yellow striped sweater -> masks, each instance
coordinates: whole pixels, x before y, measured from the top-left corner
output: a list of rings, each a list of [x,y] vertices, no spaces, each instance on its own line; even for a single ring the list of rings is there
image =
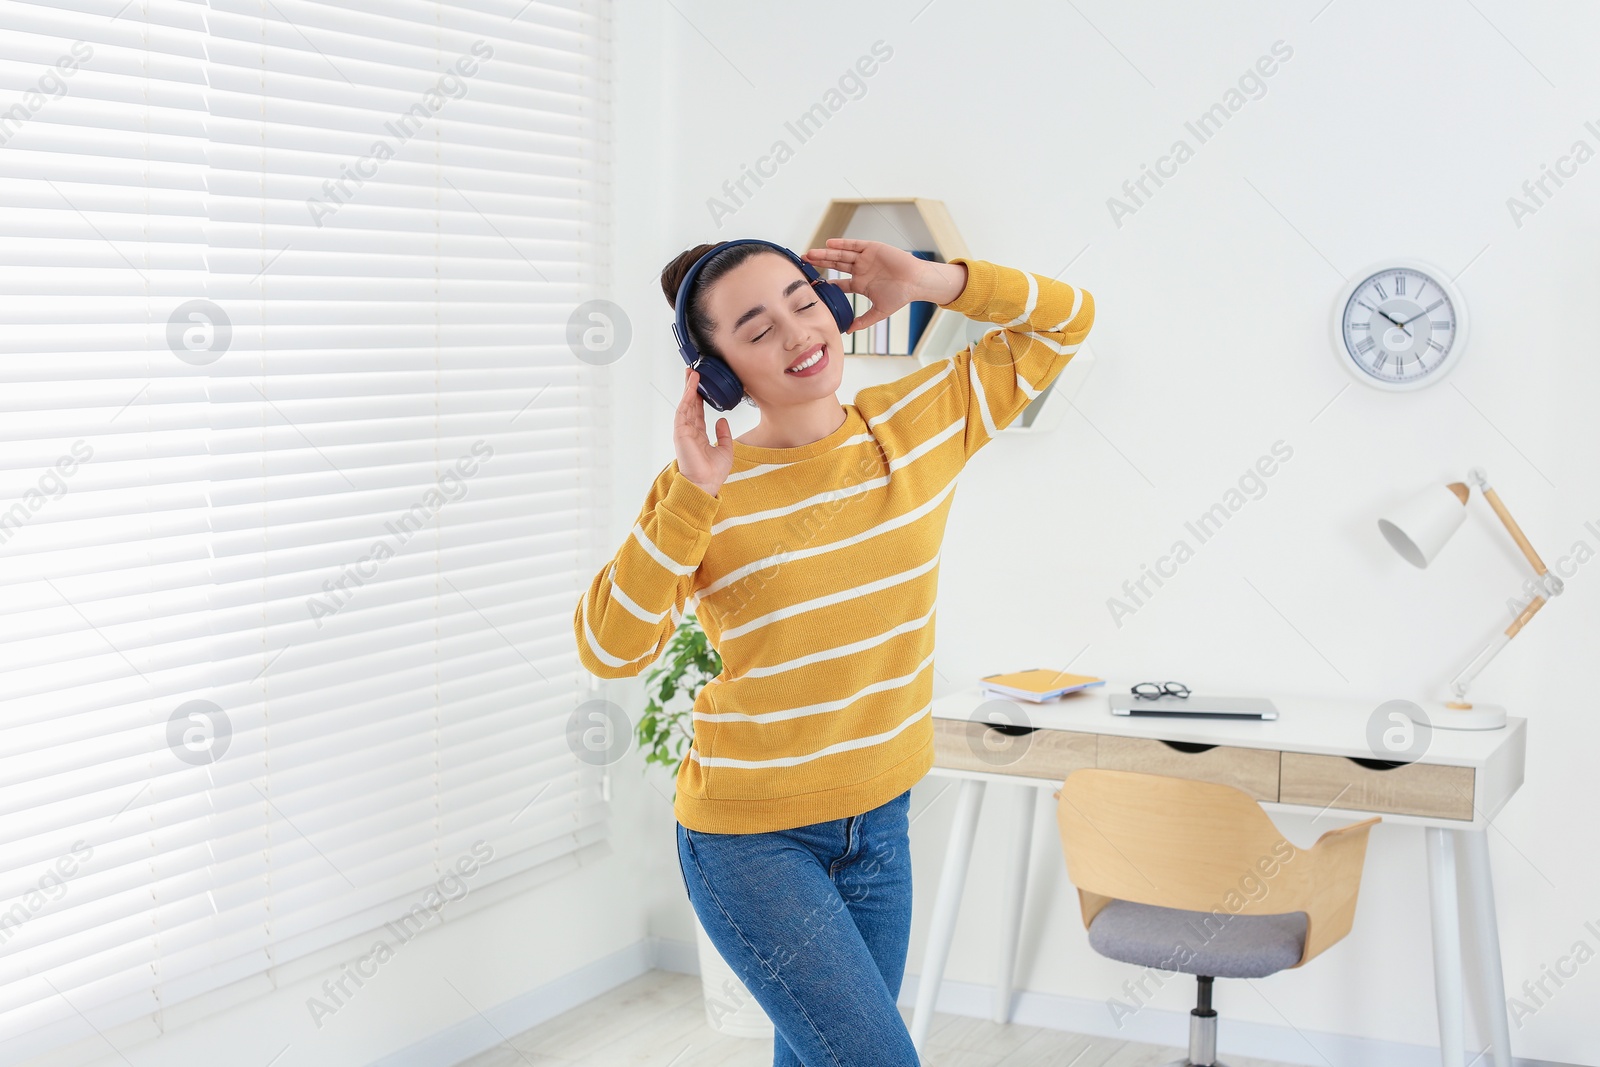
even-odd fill
[[[863,813],[899,795],[925,775],[933,761],[931,717],[936,592],[941,546],[955,482],[965,463],[1059,374],[1090,330],[1095,306],[1088,292],[1042,276],[981,260],[955,258],[969,271],[963,292],[943,308],[999,326],[959,353],[894,381],[860,390],[839,429],[816,442],[783,449],[733,443],[734,466],[715,497],[680,475],[675,458],[656,477],[629,537],[589,586],[573,614],[579,659],[590,672],[609,679],[638,675],[660,657],[690,604],[724,668],[693,701],[693,741],[677,772],[675,813],[680,824],[703,833],[749,833],[784,829]]]

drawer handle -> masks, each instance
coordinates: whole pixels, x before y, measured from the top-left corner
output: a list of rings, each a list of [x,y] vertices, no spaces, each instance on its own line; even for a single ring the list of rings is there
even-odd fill
[[[1170,747],[1177,751],[1188,754],[1199,754],[1218,747],[1218,745],[1161,740],[1161,743]]]
[[[1022,736],[1032,733],[1037,728],[1015,724],[993,723],[985,723],[988,728],[1008,736]]]
[[[1409,765],[1406,761],[1395,761],[1371,758],[1351,757],[1345,757],[1352,762],[1366,769],[1377,771],[1386,771]]]

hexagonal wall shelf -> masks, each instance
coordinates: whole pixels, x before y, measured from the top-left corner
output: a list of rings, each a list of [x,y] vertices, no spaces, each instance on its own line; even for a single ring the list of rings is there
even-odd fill
[[[805,248],[824,248],[828,238],[846,237],[878,241],[908,250],[933,250],[942,263],[958,256],[972,258],[943,201],[912,197],[833,199]],[[846,366],[857,369],[874,368],[876,380],[890,381],[908,372],[908,368],[942,361],[984,336],[995,324],[974,321],[936,305],[911,355],[845,354]],[[1056,427],[1092,369],[1093,357],[1086,343],[1045,391],[1028,406],[1002,433],[1046,432]]]

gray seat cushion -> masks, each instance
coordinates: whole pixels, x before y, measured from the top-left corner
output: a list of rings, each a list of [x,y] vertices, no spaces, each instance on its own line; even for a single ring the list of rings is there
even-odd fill
[[[1224,911],[1213,913],[1184,910],[1113,900],[1094,917],[1087,933],[1093,949],[1114,960],[1196,975],[1238,978],[1264,977],[1295,965],[1303,953],[1308,920],[1304,912],[1269,915],[1234,915]]]

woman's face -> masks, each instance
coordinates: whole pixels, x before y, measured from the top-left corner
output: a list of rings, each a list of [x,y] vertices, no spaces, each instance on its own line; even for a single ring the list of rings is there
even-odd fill
[[[829,396],[837,391],[842,379],[841,336],[831,312],[795,264],[775,252],[754,255],[717,280],[705,296],[705,309],[716,324],[711,342],[761,409],[785,406]],[[787,369],[814,356],[820,348],[822,357],[806,374],[794,374]]]

